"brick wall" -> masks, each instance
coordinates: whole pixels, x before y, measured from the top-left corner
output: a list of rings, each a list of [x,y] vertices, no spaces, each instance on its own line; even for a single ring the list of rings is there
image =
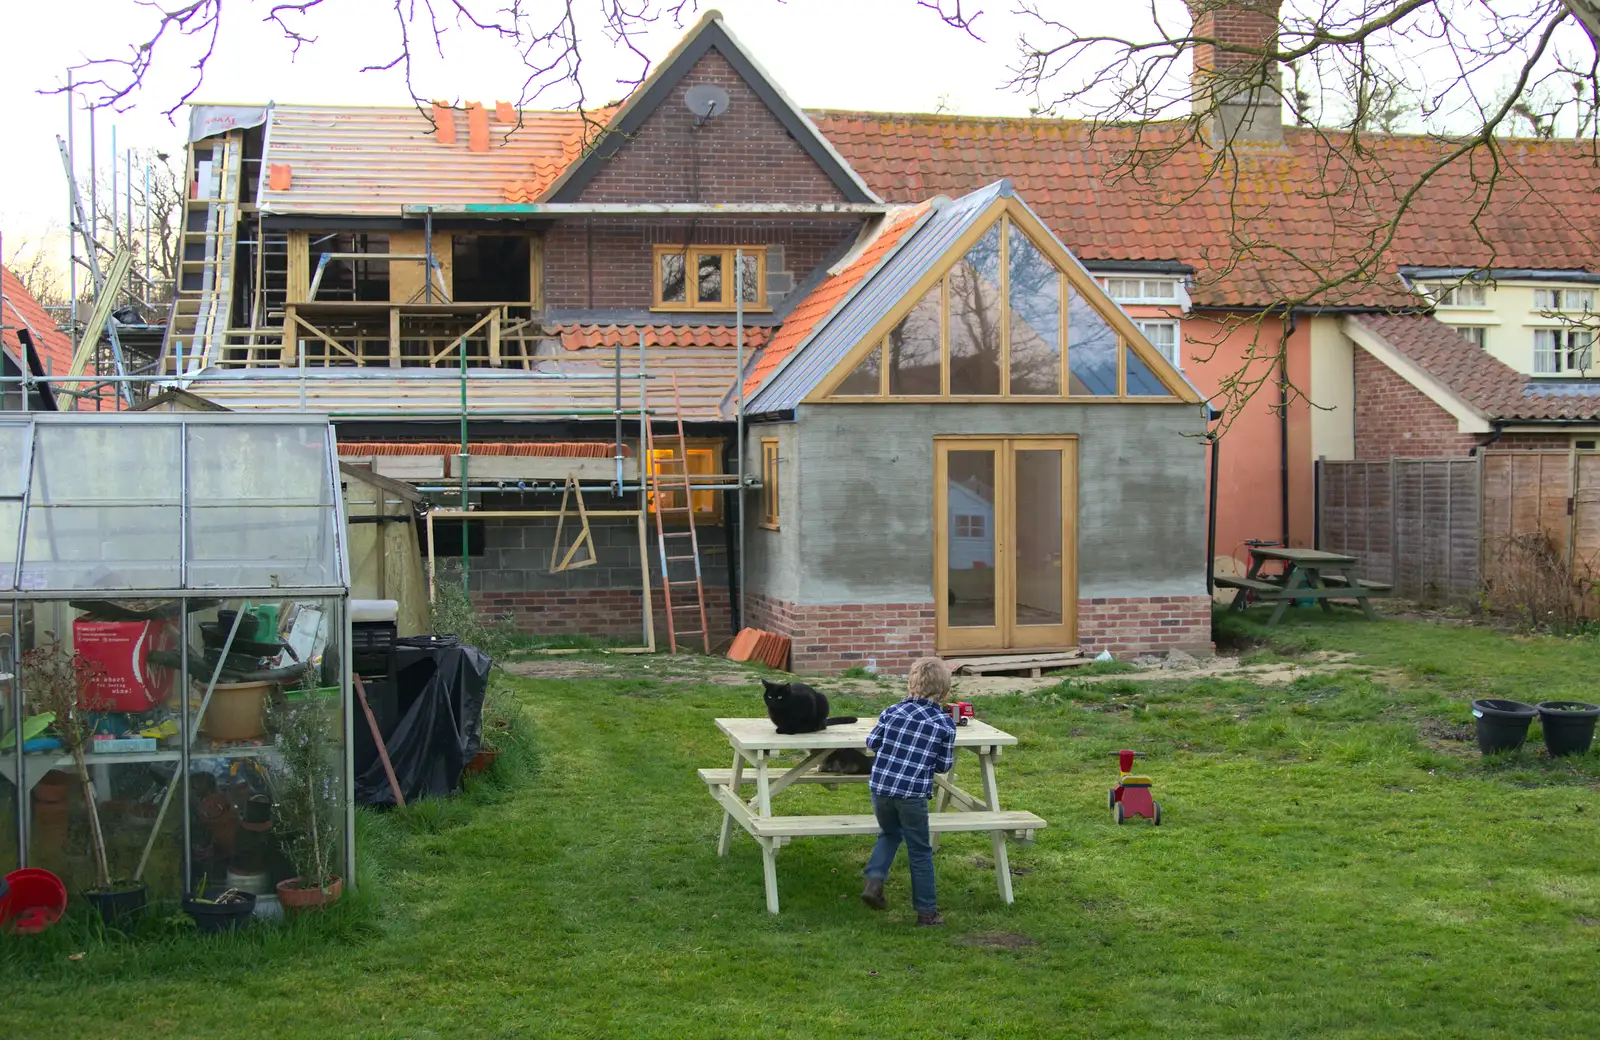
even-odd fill
[[[746,596],[746,625],[789,635],[792,641],[790,669],[803,674],[835,674],[852,667],[874,666],[880,672],[903,675],[917,658],[934,655],[935,619],[933,603],[824,605],[799,605],[760,595]]]
[[[935,611],[932,603],[908,604],[800,605],[757,594],[746,596],[746,625],[791,636],[792,643],[791,670],[806,674],[831,674],[872,662],[881,673],[904,674],[915,659],[935,654]],[[1108,650],[1120,658],[1180,649],[1199,657],[1215,652],[1211,637],[1211,600],[1204,596],[1184,597],[1114,598],[1085,599],[1079,602],[1079,644],[1088,652]]]
[[[713,50],[703,55],[632,137],[615,152],[579,195],[583,202],[844,202],[844,195],[721,55]],[[686,89],[705,82],[727,89],[731,103],[726,111],[696,128],[697,117],[682,102]]]
[[[1079,600],[1079,645],[1093,654],[1107,649],[1119,658],[1179,649],[1196,656],[1208,656],[1215,651],[1211,636],[1211,598],[1204,596],[1183,597],[1099,598]]]
[[[1193,31],[1195,36],[1253,48],[1260,48],[1277,36],[1280,0],[1237,0],[1228,4],[1217,0],[1200,0],[1191,4],[1191,10],[1196,12]],[[1219,50],[1209,42],[1195,45],[1193,60],[1197,72],[1247,63],[1253,60],[1249,55]]]
[[[644,309],[653,303],[653,246],[657,244],[746,245],[767,246],[769,303],[775,304],[859,233],[859,224],[853,221],[819,220],[665,221],[646,223],[597,218],[586,227],[582,221],[567,221],[549,230],[544,241],[544,297],[547,307],[557,309],[606,308]],[[694,315],[678,315],[677,319],[693,323]]]
[[[1394,457],[1437,458],[1466,456],[1481,439],[1477,435],[1459,433],[1454,417],[1366,351],[1358,348],[1354,351],[1355,403],[1355,456],[1357,460],[1381,460]]]

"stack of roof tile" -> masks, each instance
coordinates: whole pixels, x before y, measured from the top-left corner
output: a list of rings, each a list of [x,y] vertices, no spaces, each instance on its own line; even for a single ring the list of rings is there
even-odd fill
[[[647,347],[704,347],[731,348],[736,347],[736,329],[732,326],[664,326],[578,325],[558,326],[557,332],[563,345],[569,350],[589,348],[613,348],[619,344],[625,348],[637,349],[642,329]],[[744,339],[746,350],[754,351],[767,343],[769,333],[767,328],[746,326]]]
[[[791,642],[790,637],[753,628],[745,628],[736,636],[728,654],[729,659],[738,662],[756,661],[778,670],[783,670],[787,667]]]

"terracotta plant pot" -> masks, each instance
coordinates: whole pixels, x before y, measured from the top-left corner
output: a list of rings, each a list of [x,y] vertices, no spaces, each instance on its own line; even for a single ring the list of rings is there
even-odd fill
[[[500,754],[500,750],[491,750],[485,749],[476,753],[464,769],[468,775],[475,775],[483,773],[489,769]]]
[[[342,894],[342,879],[335,877],[326,889],[311,888],[303,889],[299,887],[299,877],[293,877],[278,883],[276,889],[279,901],[286,915],[291,916],[306,911],[320,910],[338,901]]]
[[[236,845],[236,833],[239,821],[231,800],[219,792],[207,796],[201,801],[199,813],[202,822],[210,833],[213,844],[222,857],[227,858],[233,855]]]

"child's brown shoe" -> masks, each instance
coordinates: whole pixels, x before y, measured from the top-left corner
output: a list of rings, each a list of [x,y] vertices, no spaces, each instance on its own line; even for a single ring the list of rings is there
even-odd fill
[[[869,907],[875,910],[884,910],[888,906],[884,894],[884,880],[868,877],[861,895],[862,901]]]
[[[917,924],[920,927],[927,927],[942,926],[947,923],[938,910],[931,911],[918,911]]]

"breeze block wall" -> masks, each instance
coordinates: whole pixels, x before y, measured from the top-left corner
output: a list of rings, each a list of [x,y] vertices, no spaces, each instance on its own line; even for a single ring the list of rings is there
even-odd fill
[[[486,520],[484,553],[470,559],[470,599],[484,616],[510,619],[520,631],[536,635],[577,635],[642,642],[643,600],[637,523],[629,518],[593,518],[590,523],[597,564],[551,574],[550,567],[557,520],[548,518]],[[712,644],[731,637],[732,622],[725,537],[722,527],[698,526],[702,579]],[[657,645],[664,647],[667,633],[653,520],[647,533]],[[437,565],[441,580],[459,574],[459,558],[439,558]],[[677,615],[680,628],[699,629],[698,618],[681,609]],[[572,521],[563,529],[563,556],[575,533]],[[692,601],[692,589],[680,589],[673,602]]]

